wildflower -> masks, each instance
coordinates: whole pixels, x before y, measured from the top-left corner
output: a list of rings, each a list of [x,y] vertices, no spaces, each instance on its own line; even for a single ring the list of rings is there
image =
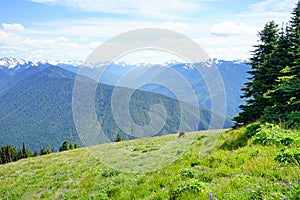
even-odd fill
[[[212,194],[208,192],[209,200],[213,200],[213,195]]]

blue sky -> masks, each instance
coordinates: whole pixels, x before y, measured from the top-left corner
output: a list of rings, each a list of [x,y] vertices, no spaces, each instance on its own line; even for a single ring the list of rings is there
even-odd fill
[[[298,0],[190,0],[141,0],[137,1],[123,0],[114,1],[108,0],[2,0],[1,4],[0,25],[0,57],[14,57],[32,60],[83,60],[99,45],[111,37],[126,31],[142,28],[163,28],[179,32],[191,38],[204,48],[210,57],[226,59],[246,59],[250,57],[250,51],[257,40],[256,33],[261,30],[266,22],[273,19],[280,24],[289,20],[291,12]]]

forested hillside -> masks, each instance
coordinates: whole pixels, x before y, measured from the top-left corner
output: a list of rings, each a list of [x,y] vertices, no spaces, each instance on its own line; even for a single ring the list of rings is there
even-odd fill
[[[36,68],[25,70],[19,74],[10,90],[1,96],[0,101],[0,146],[7,144],[20,148],[24,142],[30,151],[39,151],[42,147],[46,147],[50,146],[56,152],[64,140],[71,142],[78,143],[81,147],[81,141],[75,128],[72,110],[72,100],[73,88],[76,75],[59,67],[50,66],[40,69]],[[181,114],[179,101],[159,94],[136,90],[133,94],[130,103],[131,116],[135,123],[143,126],[150,122],[149,110],[152,105],[157,104],[161,104],[168,112],[165,125],[160,131],[158,135],[173,133],[177,132],[179,127]],[[114,141],[117,133],[124,139],[133,139],[133,136],[125,134],[117,125],[114,119],[111,108],[111,97],[114,87],[102,84],[98,84],[95,98],[96,112],[99,121],[106,136],[112,141]],[[206,110],[200,109],[200,118],[199,130],[207,129],[210,118],[210,112]],[[230,127],[230,122],[226,119],[225,127]],[[82,81],[92,81],[87,78],[82,78]],[[131,90],[127,88],[121,88],[125,92]],[[93,144],[97,144],[102,141],[93,141]]]

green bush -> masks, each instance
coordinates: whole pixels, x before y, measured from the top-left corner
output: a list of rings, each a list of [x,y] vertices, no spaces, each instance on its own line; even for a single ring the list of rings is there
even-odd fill
[[[120,172],[117,170],[111,169],[107,169],[107,168],[100,174],[104,177],[110,177],[117,176]]]
[[[269,124],[261,125],[261,128],[258,129],[258,131],[254,137],[254,142],[255,144],[268,145],[277,145],[281,144],[285,146],[288,146],[292,144],[299,144],[300,140],[300,135],[298,131],[289,130],[285,130],[283,129],[278,125]]]
[[[181,173],[181,177],[186,178],[186,177],[190,178],[194,178],[195,174],[195,171],[194,170],[190,168],[185,168],[187,169],[182,169],[180,173]]]
[[[196,179],[192,179],[187,181],[186,181],[181,184],[174,189],[176,190],[173,190],[171,195],[171,199],[177,199],[179,195],[181,195],[183,193],[198,193],[202,191],[204,191],[208,189],[205,183],[202,182]]]
[[[191,163],[191,167],[197,166],[201,164],[200,160],[196,159],[198,160],[193,160]]]
[[[260,127],[261,127],[261,123],[257,122],[252,124],[251,124],[246,127],[245,135],[249,138],[253,137],[257,132]]]
[[[275,160],[276,160],[283,163],[293,163],[299,165],[300,165],[300,149],[283,149],[276,155]]]

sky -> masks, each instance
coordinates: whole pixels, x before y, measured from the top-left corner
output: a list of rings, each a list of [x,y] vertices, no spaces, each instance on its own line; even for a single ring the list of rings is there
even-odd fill
[[[228,60],[243,59],[250,59],[253,45],[257,43],[257,34],[264,26],[266,22],[272,20],[281,25],[290,20],[291,13],[298,0],[168,0],[70,0],[2,0],[0,4],[0,57],[12,57],[30,60],[47,60],[51,61],[62,60],[85,60],[95,48],[112,37],[127,31],[143,28],[159,28],[171,30],[183,34],[196,42],[207,52],[210,57]],[[159,57],[157,53],[141,51],[137,56],[126,56],[133,62],[137,60],[147,62],[146,57],[156,57],[156,59],[170,59],[166,56]]]

